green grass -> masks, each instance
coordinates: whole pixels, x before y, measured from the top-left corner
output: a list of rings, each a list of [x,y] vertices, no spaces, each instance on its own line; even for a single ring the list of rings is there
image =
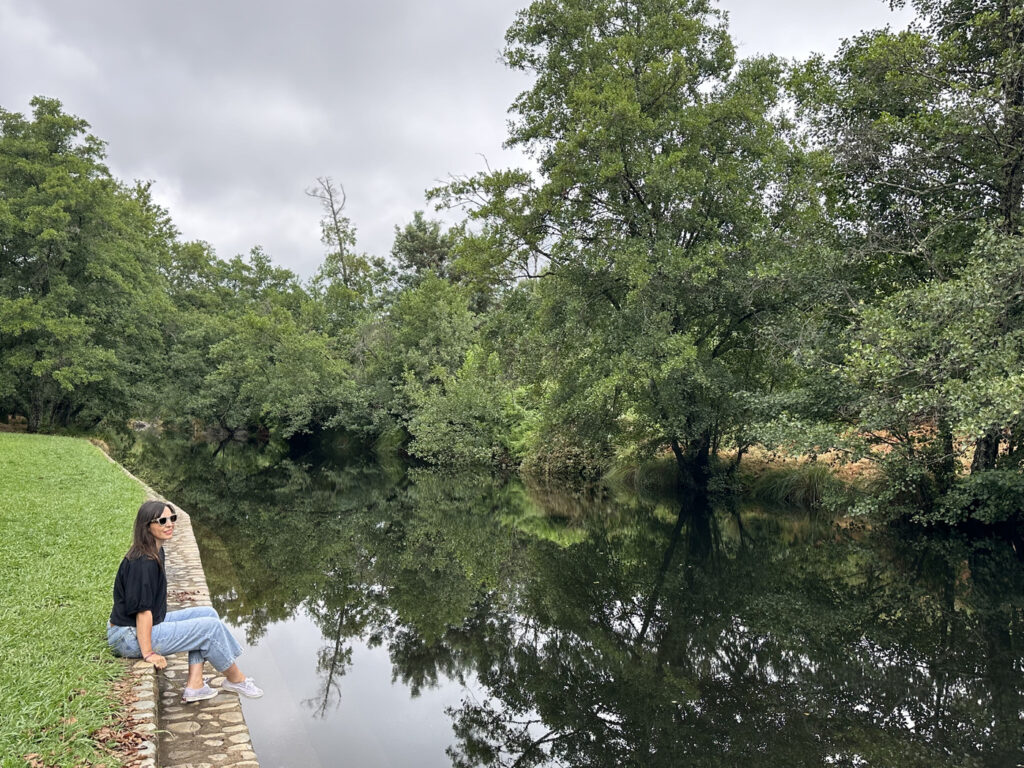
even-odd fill
[[[748,498],[773,506],[790,506],[813,512],[822,511],[825,500],[829,497],[838,497],[844,492],[845,486],[835,475],[831,467],[822,462],[799,463],[765,467],[756,479],[745,479],[745,485],[749,486],[747,494]]]
[[[89,736],[114,713],[118,705],[109,695],[110,682],[123,674],[123,667],[106,648],[105,629],[111,606],[112,582],[118,565],[129,544],[135,512],[145,496],[141,488],[84,439],[0,433],[0,767],[25,766],[24,755],[36,752],[47,766],[75,766],[113,762]]]
[[[612,489],[624,489],[642,496],[656,497],[673,496],[678,490],[678,468],[675,458],[670,455],[658,457],[641,462],[623,462],[612,467],[605,475],[603,479]]]

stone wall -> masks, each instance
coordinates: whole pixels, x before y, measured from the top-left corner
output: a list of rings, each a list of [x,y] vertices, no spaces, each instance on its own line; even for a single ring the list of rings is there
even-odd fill
[[[167,668],[155,671],[153,665],[140,660],[129,662],[135,701],[131,706],[131,715],[136,724],[135,729],[147,739],[140,748],[141,768],[259,768],[238,695],[225,690],[212,699],[186,704],[181,703],[181,695],[187,676],[188,662],[187,653],[169,654]],[[210,605],[209,591],[189,515],[174,503],[166,502],[176,511],[178,518],[173,539],[165,545],[169,611],[199,605]],[[218,687],[224,678],[207,664],[211,686]],[[149,498],[163,498],[133,476],[145,489]]]

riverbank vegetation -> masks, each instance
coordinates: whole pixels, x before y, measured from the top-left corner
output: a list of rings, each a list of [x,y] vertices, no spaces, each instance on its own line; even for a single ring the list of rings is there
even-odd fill
[[[80,766],[117,763],[113,755],[103,748],[102,729],[112,721],[121,705],[110,693],[110,683],[125,672],[106,646],[104,630],[111,608],[111,582],[119,561],[129,546],[134,511],[145,497],[142,488],[86,441],[57,437],[0,433],[0,584],[0,659],[0,766]]]
[[[869,31],[844,42],[835,56],[790,63],[767,55],[739,60],[722,14],[705,0],[563,1],[530,4],[507,32],[506,64],[536,78],[512,105],[508,143],[532,156],[537,168],[489,170],[430,191],[434,203],[465,211],[465,221],[449,229],[418,211],[397,231],[390,255],[362,254],[340,184],[324,176],[309,191],[321,209],[325,261],[308,280],[278,266],[260,249],[224,260],[203,242],[184,242],[145,184],[121,183],[103,165],[103,143],[54,99],[37,98],[30,116],[0,111],[0,411],[22,419],[29,430],[97,429],[120,441],[131,418],[183,434],[295,436],[338,429],[371,444],[443,466],[483,465],[551,477],[590,479],[671,455],[674,484],[701,505],[715,493],[754,445],[795,455],[826,452],[875,464],[870,492],[847,495],[849,509],[922,524],[1020,526],[1024,493],[1024,294],[1024,13],[1010,0],[914,0],[919,19],[906,31]],[[816,466],[762,491],[787,499],[830,483]]]

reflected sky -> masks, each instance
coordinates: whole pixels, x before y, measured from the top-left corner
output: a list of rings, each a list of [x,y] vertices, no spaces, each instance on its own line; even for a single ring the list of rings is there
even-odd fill
[[[262,768],[331,768],[343,763],[371,768],[394,768],[410,766],[445,768],[452,763],[445,751],[453,742],[450,718],[445,714],[447,707],[457,707],[465,696],[477,696],[471,687],[451,681],[414,697],[406,685],[392,680],[392,665],[385,647],[370,648],[362,641],[354,641],[351,666],[324,708],[323,679],[316,662],[319,649],[328,643],[310,616],[301,610],[288,619],[269,625],[265,635],[254,645],[243,644],[242,668],[267,691],[263,700],[243,700],[243,709]],[[236,637],[243,638],[245,629],[234,628]]]

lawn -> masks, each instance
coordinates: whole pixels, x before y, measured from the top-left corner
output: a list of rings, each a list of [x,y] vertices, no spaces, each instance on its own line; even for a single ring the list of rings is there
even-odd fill
[[[0,767],[25,766],[24,755],[39,754],[39,763],[49,766],[78,766],[113,762],[89,736],[111,716],[118,705],[109,694],[111,681],[123,675],[123,666],[107,651],[105,629],[111,606],[112,581],[118,565],[129,545],[135,512],[145,495],[141,487],[85,440],[35,435],[0,433]]]

